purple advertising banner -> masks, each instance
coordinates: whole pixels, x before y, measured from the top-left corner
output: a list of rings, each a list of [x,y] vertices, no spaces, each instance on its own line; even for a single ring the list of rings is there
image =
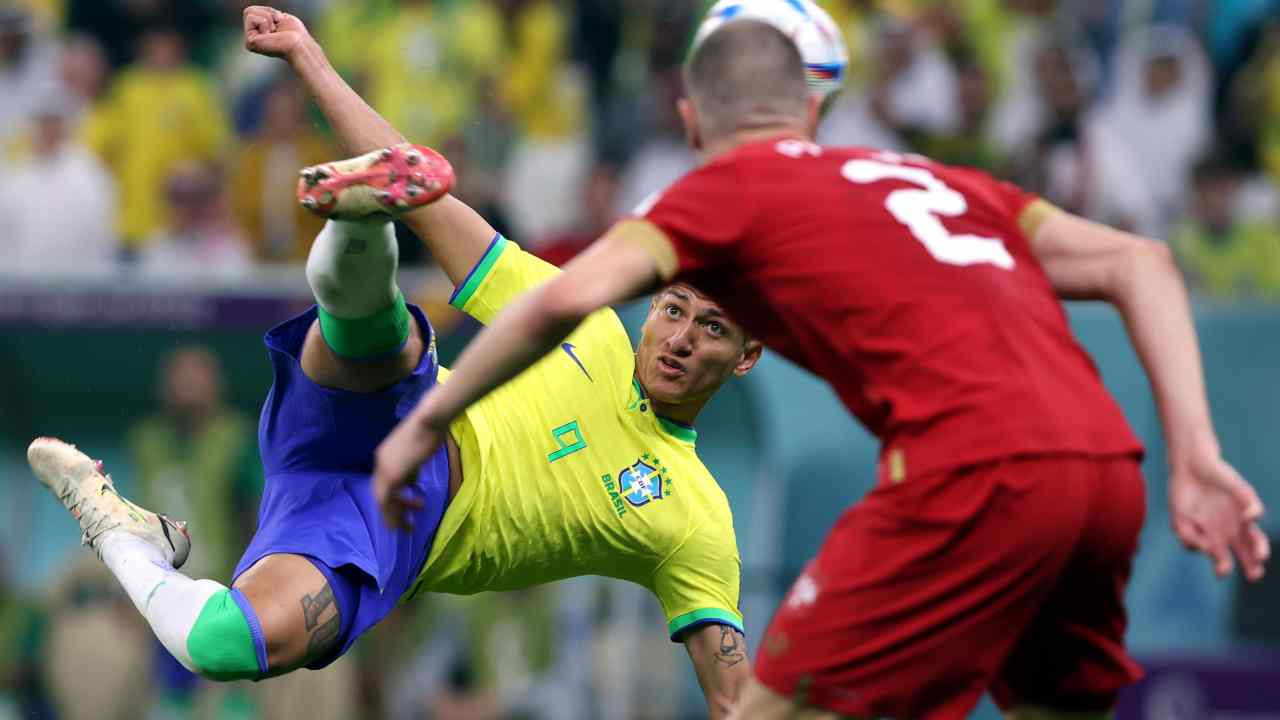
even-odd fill
[[[309,305],[309,300],[293,295],[257,295],[139,291],[124,289],[76,289],[51,292],[0,289],[0,326],[65,328],[72,327],[109,328],[114,327],[162,328],[171,330],[228,329],[263,330],[299,312]]]
[[[1117,720],[1280,720],[1280,652],[1265,653],[1247,652],[1229,658],[1169,657],[1142,659],[1147,674],[1143,681],[1122,692],[1116,715]]]

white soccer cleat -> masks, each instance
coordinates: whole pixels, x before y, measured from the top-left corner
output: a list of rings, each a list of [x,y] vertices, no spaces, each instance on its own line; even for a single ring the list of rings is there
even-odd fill
[[[117,492],[109,475],[104,473],[101,461],[94,461],[74,446],[55,438],[41,437],[33,441],[28,449],[28,462],[38,478],[62,503],[79,522],[83,532],[82,543],[98,551],[96,541],[106,532],[116,530],[130,533],[147,541],[159,549],[175,568],[179,568],[188,557],[191,543],[185,522],[175,521],[165,516],[141,508],[125,499]]]

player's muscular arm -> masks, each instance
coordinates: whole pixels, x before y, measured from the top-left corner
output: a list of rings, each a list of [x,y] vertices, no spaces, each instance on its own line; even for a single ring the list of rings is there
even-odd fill
[[[448,425],[470,405],[515,376],[552,350],[594,311],[611,304],[634,298],[654,288],[661,278],[658,265],[650,251],[631,240],[621,224],[586,251],[572,260],[556,278],[514,300],[470,343],[456,364],[449,380],[426,395],[410,416],[406,417],[378,447],[372,489],[389,526],[402,527],[407,506],[399,491],[414,477],[418,467],[442,444]]]
[[[297,17],[266,6],[249,6],[243,13],[246,48],[253,52],[286,60],[307,88],[349,154],[362,154],[379,148],[406,142],[404,136],[362,99],[330,64],[322,49]],[[436,202],[407,214],[401,218],[427,245],[429,250],[455,285],[461,283],[483,254],[496,231],[467,205],[449,194]]]
[[[701,687],[707,700],[710,717],[716,719],[727,717],[740,696],[740,692],[750,677],[745,638],[733,628],[725,625],[708,625],[693,630],[686,634],[683,640],[694,666]]]
[[[654,288],[660,279],[659,268],[650,251],[632,241],[625,222],[611,230],[608,234],[566,265],[560,275],[512,303],[471,343],[455,365],[450,381],[426,396],[412,419],[438,429],[445,427],[468,406],[533,364],[572,332],[589,314],[603,307],[637,297]]]
[[[1161,416],[1169,454],[1171,516],[1176,534],[1188,547],[1208,553],[1219,576],[1231,572],[1233,552],[1250,579],[1260,578],[1269,550],[1266,539],[1255,523],[1264,510],[1254,490],[1222,459],[1207,400],[1200,355],[1186,290],[1170,251],[1164,244],[1125,233],[1038,203],[1026,211],[1040,216],[1028,231],[1031,249],[1061,297],[1106,300],[1118,309],[1149,378]]]

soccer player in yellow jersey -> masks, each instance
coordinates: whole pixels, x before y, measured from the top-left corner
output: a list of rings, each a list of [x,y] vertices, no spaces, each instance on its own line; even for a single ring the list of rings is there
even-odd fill
[[[249,7],[244,13],[248,49],[290,61],[347,147],[365,156],[303,170],[303,203],[332,218],[311,249],[306,272],[318,306],[276,327],[265,336],[276,377],[261,414],[260,445],[266,480],[258,527],[229,587],[177,573],[191,546],[185,526],[121,499],[98,463],[59,439],[39,438],[27,452],[34,471],[80,522],[86,540],[114,573],[167,649],[190,669],[214,680],[258,678],[329,664],[404,599],[422,591],[467,593],[518,588],[586,573],[621,578],[649,588],[661,601],[671,639],[685,643],[714,718],[726,714],[748,674],[739,597],[740,562],[727,499],[695,453],[694,417],[725,379],[751,370],[761,349],[711,301],[684,285],[670,285],[653,298],[637,350],[613,311],[602,310],[521,379],[488,396],[451,427],[450,439],[397,498],[396,530],[383,523],[369,483],[377,444],[447,372],[437,364],[431,326],[395,287],[396,245],[386,215],[397,214],[421,236],[456,286],[453,306],[486,323],[511,300],[558,272],[502,237],[466,205],[446,194],[453,172],[430,150],[411,146],[340,79],[298,19],[268,8]]]

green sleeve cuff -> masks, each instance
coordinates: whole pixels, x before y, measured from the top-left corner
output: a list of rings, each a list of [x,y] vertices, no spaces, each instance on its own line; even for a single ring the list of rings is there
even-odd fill
[[[464,279],[462,283],[458,285],[449,301],[450,305],[459,310],[463,310],[481,284],[488,275],[510,241],[500,234],[496,234],[481,258]]]
[[[706,608],[693,611],[680,615],[670,620],[668,624],[670,639],[674,642],[681,642],[681,636],[688,631],[699,626],[709,624],[727,625],[745,635],[745,630],[740,616],[736,613],[714,608]]]

